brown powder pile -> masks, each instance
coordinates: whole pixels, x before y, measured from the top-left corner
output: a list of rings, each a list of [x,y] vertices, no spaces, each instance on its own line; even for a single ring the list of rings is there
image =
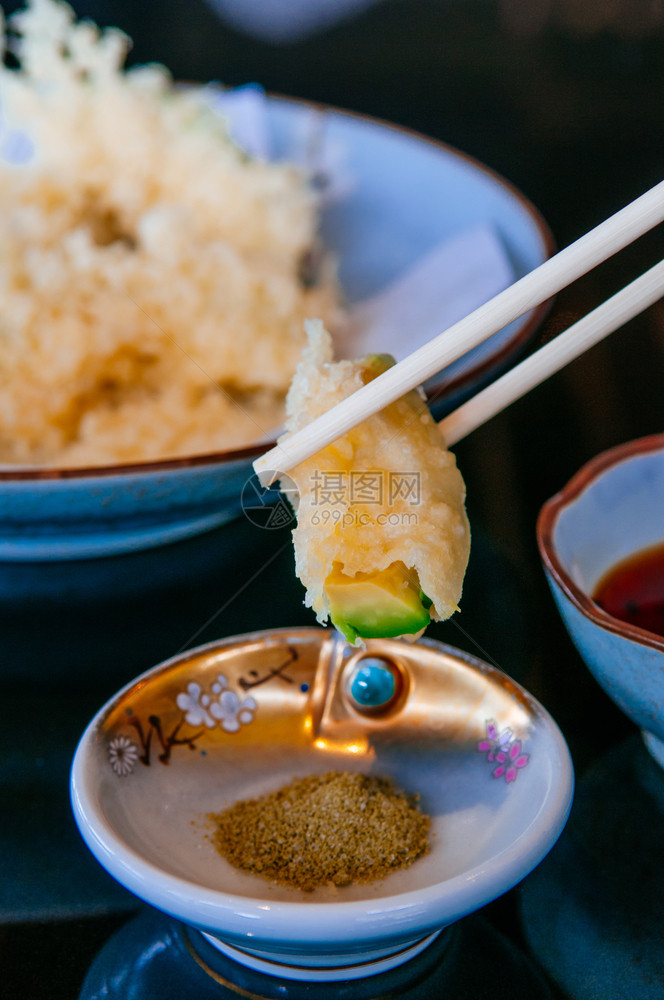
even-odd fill
[[[395,787],[389,778],[331,771],[294,780],[280,789],[256,799],[240,801],[220,814],[211,816],[215,824],[213,840],[218,851],[234,866],[271,880],[307,891],[329,884],[340,886],[356,882],[370,882],[383,878],[395,869],[405,868],[428,851],[429,817],[419,810],[416,796],[410,796]]]

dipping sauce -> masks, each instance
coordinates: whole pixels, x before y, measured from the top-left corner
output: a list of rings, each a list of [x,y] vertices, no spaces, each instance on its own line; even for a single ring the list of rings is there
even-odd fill
[[[664,638],[664,542],[637,552],[614,566],[600,581],[592,597],[601,608],[612,616]]]

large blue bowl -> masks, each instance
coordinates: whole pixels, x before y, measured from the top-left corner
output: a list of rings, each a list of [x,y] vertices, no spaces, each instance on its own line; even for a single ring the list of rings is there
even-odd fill
[[[345,196],[330,202],[322,214],[322,237],[339,260],[341,282],[350,304],[377,292],[435,246],[478,225],[489,226],[502,245],[516,279],[541,264],[553,247],[547,226],[532,205],[510,185],[476,161],[440,143],[375,120],[282,98],[267,98],[267,122],[276,159],[285,156],[297,140],[306,117],[318,112],[331,147],[345,149],[347,174],[353,182]],[[131,552],[181,540],[223,524],[241,514],[241,490],[251,475],[251,461],[267,448],[265,444],[254,448],[137,465],[77,470],[0,470],[0,562],[74,560]],[[518,355],[546,312],[544,305],[513,323],[462,358],[430,385],[441,393],[436,408],[439,415],[453,407]]]

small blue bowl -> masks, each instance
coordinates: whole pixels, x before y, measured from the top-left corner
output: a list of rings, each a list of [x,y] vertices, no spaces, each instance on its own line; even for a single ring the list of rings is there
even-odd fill
[[[664,541],[664,433],[632,441],[601,453],[578,471],[568,484],[542,507],[537,526],[538,543],[549,585],[568,632],[595,679],[624,713],[642,730],[644,740],[653,757],[664,767],[664,638],[609,615],[591,599],[600,579],[621,560]]]

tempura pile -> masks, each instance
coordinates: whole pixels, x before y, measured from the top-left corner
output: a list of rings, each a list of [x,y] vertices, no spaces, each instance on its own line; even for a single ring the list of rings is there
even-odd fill
[[[314,314],[333,322],[340,302],[329,264],[303,276],[303,264],[317,249],[318,206],[306,180],[294,167],[250,159],[230,141],[224,121],[210,107],[205,88],[176,88],[163,66],[122,70],[130,39],[115,29],[100,32],[91,22],[76,22],[69,6],[50,0],[33,0],[10,19],[9,44],[21,67],[0,69],[0,278],[0,462],[82,465],[165,457],[237,447],[261,438],[280,423],[285,394],[304,343],[303,319]]]

